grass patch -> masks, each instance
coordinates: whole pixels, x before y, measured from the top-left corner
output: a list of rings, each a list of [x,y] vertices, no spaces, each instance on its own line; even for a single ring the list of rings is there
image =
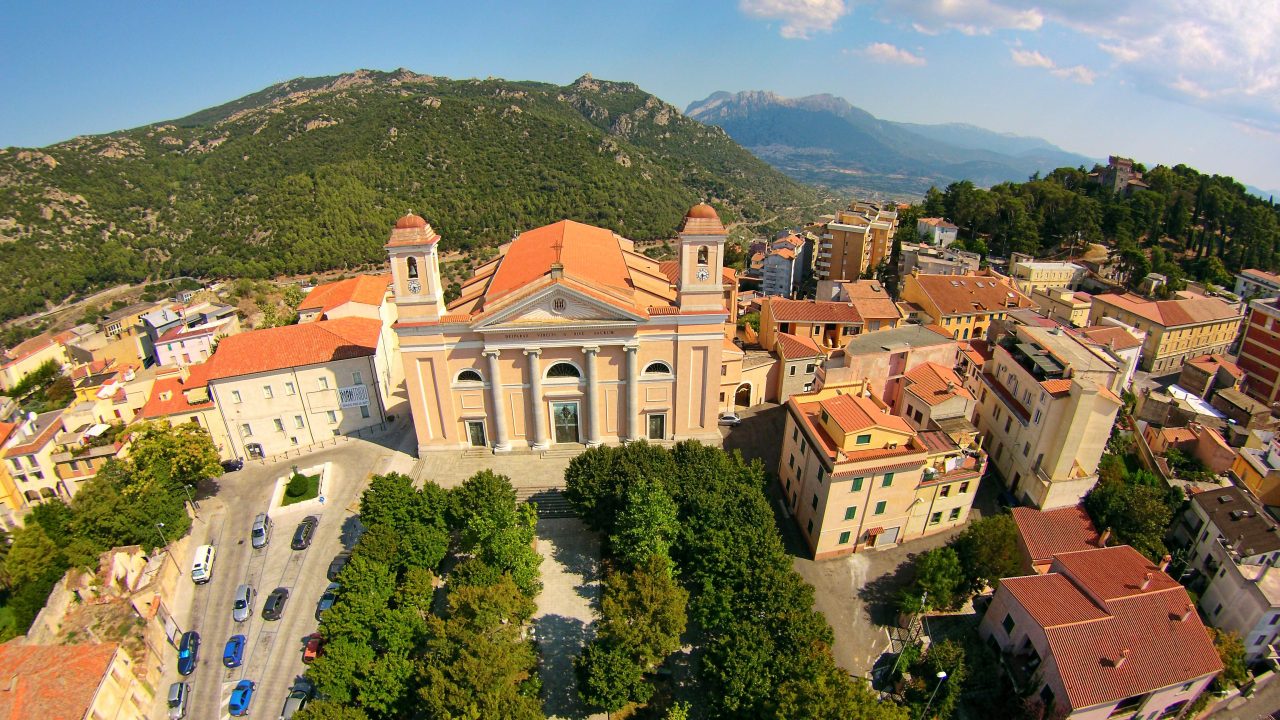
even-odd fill
[[[281,505],[286,506],[318,497],[320,475],[305,476],[295,472],[287,485]]]

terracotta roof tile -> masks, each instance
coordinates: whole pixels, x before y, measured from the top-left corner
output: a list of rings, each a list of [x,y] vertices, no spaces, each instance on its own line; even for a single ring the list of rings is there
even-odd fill
[[[850,303],[808,300],[790,300],[770,295],[763,301],[770,306],[773,319],[778,322],[823,322],[862,323],[863,319],[854,305]]]
[[[362,275],[334,282],[321,284],[312,289],[297,308],[301,311],[318,311],[323,314],[348,303],[355,303],[380,307],[386,294],[390,280],[389,275],[383,274],[378,276]]]
[[[920,274],[908,279],[908,283],[913,279],[944,315],[951,315],[1006,311],[1013,307],[1031,307],[1032,301],[1015,288],[992,277],[978,276],[961,276]]]
[[[0,718],[10,719],[27,718],[45,720],[79,720],[87,716],[102,680],[108,671],[117,648],[115,643],[69,645],[23,645],[20,638],[0,644],[0,673],[12,686],[0,694]]]
[[[1012,509],[1012,516],[1033,563],[1049,562],[1056,554],[1098,548],[1101,536],[1082,506],[1073,506],[1044,512],[1027,506]]]
[[[973,399],[972,394],[964,388],[960,378],[953,370],[933,362],[926,362],[917,366],[905,374],[909,382],[907,389],[931,406],[944,402],[955,397]]]
[[[821,348],[809,338],[788,333],[777,333],[777,348],[784,358],[791,360],[821,356],[825,354]]]
[[[214,355],[206,362],[208,366],[207,377],[211,380],[372,355],[375,353],[381,330],[381,322],[375,319],[356,317],[345,317],[337,319],[251,331],[229,336],[221,341]]]

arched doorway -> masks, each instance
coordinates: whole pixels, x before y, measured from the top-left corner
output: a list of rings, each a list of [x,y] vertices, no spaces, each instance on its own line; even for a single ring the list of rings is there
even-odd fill
[[[751,401],[752,389],[750,383],[743,383],[736,389],[734,397],[734,403],[736,408],[745,408],[751,406]]]

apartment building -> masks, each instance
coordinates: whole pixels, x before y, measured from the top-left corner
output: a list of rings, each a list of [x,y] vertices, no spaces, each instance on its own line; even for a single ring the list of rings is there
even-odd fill
[[[847,209],[839,211],[834,218],[817,226],[818,241],[815,264],[815,275],[819,280],[858,279],[870,268],[874,269],[887,257],[897,226],[897,208],[893,205],[854,201]]]
[[[1120,388],[1121,374],[1114,361],[1062,330],[1017,325],[993,346],[991,359],[984,362],[969,389],[977,394],[976,425],[986,438],[985,446],[1013,496],[1042,510],[1075,505],[1097,483],[1096,469],[1122,402],[1115,391]]]
[[[1086,270],[1083,266],[1068,262],[1054,262],[1025,259],[1012,262],[1009,267],[1010,278],[1018,289],[1026,295],[1030,295],[1035,292],[1058,289],[1075,289],[1086,274]]]
[[[1177,718],[1223,667],[1209,635],[1183,587],[1132,548],[1126,545],[1056,554],[1047,573],[1002,579],[978,627],[981,638],[998,648],[1020,694],[1039,697],[1052,711],[1072,720]]]
[[[232,457],[255,458],[273,455],[384,423],[389,362],[381,333],[381,322],[368,318],[348,317],[337,319],[252,331],[225,338],[207,364],[206,376],[209,396],[220,411]]]
[[[968,275],[978,273],[981,263],[981,257],[975,253],[944,247],[936,247],[928,245],[902,243],[898,268],[898,277],[906,277],[917,271],[923,275]]]
[[[930,218],[920,218],[917,222],[917,236],[931,245],[945,248],[958,239],[958,227],[942,218],[932,217]]]
[[[1280,299],[1270,298],[1250,301],[1249,308],[1237,363],[1246,376],[1244,391],[1252,397],[1269,405],[1280,399]]]
[[[1273,646],[1280,631],[1280,571],[1273,567],[1280,559],[1280,529],[1264,510],[1246,493],[1235,486],[1194,494],[1178,529],[1190,539],[1187,567],[1200,573],[1203,586],[1199,599],[1199,606],[1209,624],[1221,630],[1235,632],[1243,641],[1247,660],[1252,662],[1276,653]]]
[[[1280,297],[1280,275],[1266,271],[1255,269],[1245,269],[1236,275],[1236,282],[1234,288],[1234,294],[1240,298],[1248,300],[1261,299],[1272,299]]]
[[[942,431],[917,431],[873,396],[828,390],[794,396],[788,400],[778,477],[789,507],[815,559],[831,558],[867,548],[882,548],[956,527],[965,522],[985,465],[985,455],[975,446],[962,448]]]
[[[1089,318],[1090,324],[1101,324],[1104,318],[1113,318],[1147,333],[1141,355],[1141,369],[1155,373],[1176,372],[1187,359],[1201,355],[1227,352],[1239,330],[1243,316],[1236,308],[1217,298],[1201,297],[1194,299],[1150,300],[1131,293],[1094,295]]]
[[[116,643],[57,645],[28,645],[22,637],[0,644],[0,671],[8,680],[8,690],[0,693],[0,717],[48,720],[144,720],[153,716],[154,693],[150,685],[138,677],[137,673],[145,671],[134,662],[127,651]]]
[[[1031,300],[1018,290],[1005,278],[993,275],[947,276],[914,273],[906,277],[900,299],[914,306],[922,322],[937,325],[958,340],[984,337],[992,322],[1003,318],[1010,310],[1032,307]]]
[[[1066,288],[1035,289],[1030,294],[1031,300],[1040,313],[1048,318],[1073,327],[1086,327],[1089,323],[1089,313],[1092,303],[1092,296],[1087,293]]]

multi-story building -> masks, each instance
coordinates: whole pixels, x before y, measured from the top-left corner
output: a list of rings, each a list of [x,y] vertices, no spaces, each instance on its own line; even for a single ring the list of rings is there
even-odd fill
[[[1237,364],[1245,374],[1244,391],[1252,397],[1269,405],[1280,399],[1280,298],[1251,300],[1239,352]]]
[[[1023,568],[1027,573],[1044,574],[1048,572],[1054,557],[1059,554],[1105,547],[1107,537],[1100,533],[1083,507],[1076,505],[1047,511],[1026,507],[1013,507],[1011,513],[1017,529],[1017,544],[1022,558]]]
[[[949,248],[943,248],[926,245],[902,243],[897,275],[904,278],[915,272],[925,275],[968,275],[978,273],[981,263],[981,256],[975,253]]]
[[[900,299],[917,307],[921,321],[939,326],[958,340],[984,337],[993,320],[1001,319],[1012,309],[1032,307],[1031,300],[1019,291],[1005,278],[993,275],[949,276],[913,273],[905,278]]]
[[[1069,262],[1055,262],[1028,260],[1019,260],[1010,264],[1009,271],[1011,280],[1022,293],[1030,296],[1033,292],[1060,289],[1075,289],[1086,273],[1086,269],[1082,266]]]
[[[953,528],[965,522],[986,462],[983,452],[975,446],[962,448],[942,431],[916,431],[903,418],[893,414],[872,396],[843,394],[838,390],[828,390],[793,396],[788,400],[778,477],[788,505],[815,560],[834,557],[870,547],[881,548]]]
[[[1062,330],[1017,325],[992,348],[992,359],[985,361],[969,389],[978,396],[976,424],[985,435],[985,446],[1013,496],[1042,510],[1077,504],[1097,481],[1096,469],[1122,402],[1116,393],[1122,378],[1116,363]]]
[[[1280,297],[1280,275],[1271,272],[1255,269],[1245,269],[1236,275],[1236,282],[1234,288],[1234,294],[1243,300],[1270,299]]]
[[[54,362],[61,367],[68,362],[63,346],[51,336],[46,334],[26,340],[7,350],[0,350],[0,395],[11,389],[32,373],[48,362]]]
[[[959,227],[941,218],[934,217],[932,218],[920,218],[917,222],[917,236],[931,245],[945,248],[957,240]]]
[[[368,318],[349,317],[252,331],[224,338],[204,369],[208,390],[225,426],[230,456],[259,458],[318,443],[338,435],[355,433],[385,423],[385,407],[391,389],[385,386],[390,359],[382,340],[380,321]]]
[[[1247,661],[1252,662],[1276,653],[1272,647],[1280,630],[1280,571],[1273,567],[1280,559],[1280,529],[1270,517],[1249,495],[1236,487],[1232,486],[1191,495],[1191,501],[1181,520],[1180,533],[1189,538],[1187,569],[1200,572],[1204,586],[1199,596],[1199,606],[1209,624],[1222,630],[1235,632],[1243,641]]]
[[[901,319],[896,306],[881,289],[880,297],[857,297],[844,302],[804,300],[790,300],[778,297],[768,297],[763,301],[760,316],[760,339],[763,347],[773,347],[778,333],[791,334],[810,338],[827,352],[843,347],[860,334],[894,329]]]
[[[681,227],[674,283],[654,260],[634,251],[633,243],[608,230],[566,220],[522,233],[498,256],[475,269],[458,299],[445,308],[436,249],[439,238],[423,218],[410,215],[399,220],[388,244],[398,316],[396,327],[420,452],[487,445],[500,452],[515,447],[543,449],[554,443],[577,446],[633,439],[718,439],[720,378],[730,373],[723,357],[732,302],[722,269],[726,232],[713,207],[702,203],[690,210]]]
[[[1206,354],[1225,353],[1235,340],[1243,318],[1237,309],[1217,298],[1165,300],[1150,300],[1131,293],[1094,295],[1089,319],[1090,325],[1102,324],[1103,318],[1113,318],[1145,332],[1146,336],[1141,356],[1141,369],[1155,373],[1176,372],[1186,359]]]
[[[152,717],[154,694],[150,685],[137,676],[144,670],[136,665],[126,650],[116,643],[40,645],[26,644],[22,638],[0,644],[0,671],[8,680],[10,689],[0,694],[0,718],[39,718],[43,720],[141,720]]]
[[[816,227],[818,238],[814,275],[820,280],[853,280],[863,276],[868,269],[874,269],[887,257],[897,225],[897,206],[854,201],[848,209],[839,211],[834,218]]]
[[[1223,667],[1219,656],[1185,589],[1163,571],[1127,545],[1056,554],[1047,573],[1002,579],[979,625],[979,636],[999,650],[1020,692],[1039,697],[1055,716],[1077,720],[1177,718]]]
[[[1064,288],[1053,288],[1051,289],[1037,289],[1030,293],[1030,298],[1036,307],[1045,317],[1073,327],[1086,327],[1089,323],[1089,313],[1093,297],[1087,293]]]

